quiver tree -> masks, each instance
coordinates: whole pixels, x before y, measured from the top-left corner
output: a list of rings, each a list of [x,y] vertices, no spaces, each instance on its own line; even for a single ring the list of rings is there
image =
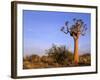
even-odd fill
[[[63,32],[66,34],[68,34],[69,32],[70,36],[72,36],[74,40],[74,63],[77,64],[78,64],[79,60],[78,49],[78,42],[80,35],[84,36],[87,29],[86,25],[83,21],[82,19],[75,19],[74,17],[73,22],[72,26],[71,24],[70,26],[68,21],[65,22],[65,26],[62,27],[61,30]]]

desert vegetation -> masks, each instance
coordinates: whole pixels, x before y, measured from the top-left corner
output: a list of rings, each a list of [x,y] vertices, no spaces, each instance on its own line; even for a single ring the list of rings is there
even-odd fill
[[[84,36],[86,32],[87,28],[85,23],[84,23],[82,19],[78,19],[74,18],[73,20],[73,24],[69,25],[68,23],[70,22],[66,21],[65,24],[61,29],[61,30],[64,34],[68,34],[69,33],[72,38],[73,36],[74,42],[74,63],[77,64],[79,63],[79,56],[78,49],[79,39],[81,35]],[[69,26],[70,26],[70,27],[69,28]]]
[[[75,66],[73,67],[78,66],[87,66],[91,65],[91,57],[90,53],[82,53],[80,56],[79,49],[79,42],[80,36],[84,36],[86,32],[87,28],[86,25],[82,19],[77,19],[75,18],[71,21],[74,22],[69,25],[69,23],[70,22],[66,21],[64,26],[62,27],[61,27],[60,31],[67,35],[69,33],[72,38],[73,38],[74,42],[74,51],[73,53],[67,49],[65,45],[61,46],[53,45],[52,46],[50,49],[46,50],[46,53],[45,54],[41,56],[37,55],[38,53],[28,56],[24,57],[23,61],[24,63],[23,62],[23,67],[24,69],[39,68],[47,68],[62,67],[71,67]]]
[[[79,60],[78,64],[75,64],[74,61],[74,54],[70,51],[67,49],[66,50],[66,46],[60,46],[52,45],[52,47],[51,48],[47,50],[45,54],[41,56],[34,54],[29,56],[25,56],[23,59],[23,69],[32,69],[36,68],[34,69],[39,68],[48,68],[63,67],[68,67],[83,66],[90,66],[91,64],[91,60],[90,53],[86,53],[81,55],[79,55]]]

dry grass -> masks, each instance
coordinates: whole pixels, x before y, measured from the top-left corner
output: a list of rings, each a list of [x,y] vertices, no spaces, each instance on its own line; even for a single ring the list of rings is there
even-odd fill
[[[34,69],[39,68],[47,68],[62,67],[72,67],[75,66],[73,67],[78,66],[90,66],[91,64],[91,57],[90,53],[84,54],[79,56],[79,63],[77,65],[73,63],[73,54],[67,50],[65,46],[63,46],[57,47],[56,45],[52,45],[54,46],[48,50],[46,54],[46,55],[41,56],[41,57],[37,55],[33,55],[24,57],[23,62],[23,69],[32,69],[36,68]]]

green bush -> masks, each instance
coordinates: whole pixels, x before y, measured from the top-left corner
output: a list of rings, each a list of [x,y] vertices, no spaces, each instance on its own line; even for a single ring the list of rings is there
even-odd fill
[[[68,51],[65,46],[59,46],[59,47],[55,45],[53,45],[52,48],[50,48],[47,52],[48,56],[52,57],[54,60],[54,62],[64,65],[66,65],[69,60],[71,64],[72,63],[73,57],[73,56],[72,52]]]

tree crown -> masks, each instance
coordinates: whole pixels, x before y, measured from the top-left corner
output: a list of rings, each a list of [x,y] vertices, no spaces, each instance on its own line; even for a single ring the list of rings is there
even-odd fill
[[[74,18],[73,20],[73,24],[71,25],[70,26],[68,21],[65,22],[65,24],[61,29],[61,31],[65,33],[66,34],[70,33],[71,36],[75,39],[79,38],[80,35],[84,36],[86,32],[87,28],[85,23],[84,23],[82,19],[78,19]]]

